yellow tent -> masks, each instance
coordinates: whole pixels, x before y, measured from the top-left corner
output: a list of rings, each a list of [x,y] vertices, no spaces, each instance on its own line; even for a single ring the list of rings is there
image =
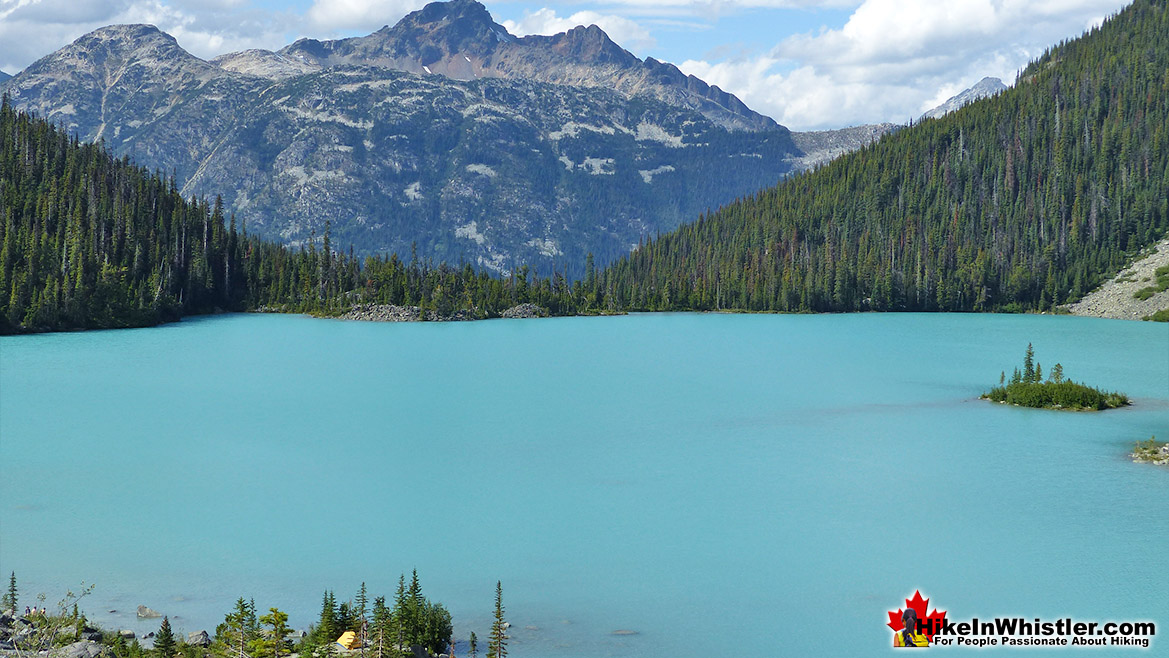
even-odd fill
[[[348,650],[358,648],[360,644],[357,635],[352,631],[345,631],[335,642]]]

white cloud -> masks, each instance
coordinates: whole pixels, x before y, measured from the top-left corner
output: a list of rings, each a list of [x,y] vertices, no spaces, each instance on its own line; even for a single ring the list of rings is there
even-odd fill
[[[626,49],[636,52],[653,47],[656,43],[648,30],[629,18],[613,15],[605,15],[590,11],[579,11],[567,17],[557,16],[554,10],[549,8],[543,8],[533,12],[525,12],[524,16],[518,21],[507,20],[502,23],[511,33],[521,36],[532,34],[551,35],[567,31],[579,25],[587,26],[595,24],[607,33],[611,39]]]
[[[149,23],[174,36],[185,49],[200,57],[209,58],[226,52],[258,47],[277,48],[285,44],[284,34],[292,28],[294,16],[287,13],[243,9],[237,0],[185,0],[182,9],[163,0],[0,0],[0,69],[13,73],[23,69],[37,59],[58,49],[90,31],[107,25],[125,23]]]
[[[827,8],[851,7],[859,4],[859,0],[606,0],[605,5],[633,7],[650,11],[657,9],[681,9],[688,13],[696,15],[708,15],[732,8],[761,8],[784,9]]]
[[[329,32],[340,30],[351,30],[369,32],[379,29],[385,25],[392,25],[408,13],[424,6],[428,0],[315,0],[306,15],[308,27]]]
[[[1056,41],[1076,36],[1098,15],[1118,11],[1123,3],[1115,0],[865,0],[842,28],[788,37],[765,55],[714,62],[687,60],[679,68],[739,96],[749,106],[794,129],[817,129],[884,121],[903,122],[936,105],[985,76],[996,76],[1011,84],[1017,71]]]

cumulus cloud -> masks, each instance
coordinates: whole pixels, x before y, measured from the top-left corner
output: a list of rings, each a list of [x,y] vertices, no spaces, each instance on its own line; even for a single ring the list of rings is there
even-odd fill
[[[252,10],[240,4],[238,0],[186,0],[180,5],[167,3],[162,0],[0,0],[0,69],[13,73],[93,30],[110,24],[129,23],[149,23],[174,36],[185,49],[200,57],[209,58],[225,52],[260,47],[271,48],[283,46],[285,32],[293,28],[294,17],[287,13]]]
[[[549,35],[567,31],[579,25],[597,25],[609,35],[616,43],[634,52],[643,51],[654,46],[656,42],[648,30],[629,18],[615,15],[605,15],[592,11],[580,11],[566,17],[557,16],[554,10],[549,8],[543,8],[533,12],[525,12],[524,16],[518,21],[507,20],[502,23],[511,33],[521,36],[532,34]]]
[[[646,13],[652,13],[656,10],[676,10],[695,15],[710,15],[738,8],[745,9],[795,9],[818,8],[838,8],[858,5],[858,0],[606,0],[605,5],[631,7]]]
[[[986,75],[999,77],[1011,85],[1018,70],[1054,42],[1077,35],[1101,15],[1115,12],[1124,5],[1116,0],[864,0],[842,28],[789,37],[765,54],[716,62],[688,59],[680,68],[739,96],[749,106],[794,129],[817,129],[884,121],[903,122],[942,102]]]
[[[392,25],[408,13],[424,6],[428,0],[315,0],[306,15],[309,28],[331,32],[341,30],[349,30],[371,32],[385,25]]]

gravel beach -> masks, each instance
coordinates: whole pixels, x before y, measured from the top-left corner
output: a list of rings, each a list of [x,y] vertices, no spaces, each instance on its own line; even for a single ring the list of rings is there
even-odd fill
[[[1160,310],[1169,308],[1169,290],[1162,291],[1145,300],[1139,300],[1133,297],[1133,293],[1154,283],[1154,271],[1159,267],[1169,264],[1169,238],[1158,243],[1154,253],[1137,261],[1076,303],[1066,307],[1073,315],[1108,318],[1139,320]]]

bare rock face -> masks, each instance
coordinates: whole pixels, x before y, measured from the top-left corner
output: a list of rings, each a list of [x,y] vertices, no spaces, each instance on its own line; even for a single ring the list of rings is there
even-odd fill
[[[1007,89],[1006,85],[999,78],[991,77],[985,77],[971,87],[950,98],[944,103],[924,113],[922,118],[939,118],[977,100],[995,95]]]
[[[895,131],[902,126],[890,123],[864,125],[833,130],[801,132],[792,132],[792,139],[801,153],[793,157],[793,164],[799,169],[809,169],[826,163],[842,155],[873,143],[885,135]]]
[[[224,70],[276,80],[283,79],[318,71],[322,67],[270,51],[258,49],[253,49],[240,52],[227,54],[211,59],[210,63]]]
[[[484,6],[475,0],[453,0],[449,2],[435,2],[409,14],[392,27],[387,26],[369,36],[329,41],[302,39],[279,52],[309,65],[332,66],[343,64],[371,65],[416,73],[441,75],[460,80],[495,77],[614,89],[628,96],[644,94],[671,104],[699,112],[715,124],[731,130],[772,130],[780,128],[773,120],[752,111],[736,97],[682,72],[672,65],[648,58],[644,62],[615,43],[598,26],[580,26],[558,35],[515,37],[494,21]]]

